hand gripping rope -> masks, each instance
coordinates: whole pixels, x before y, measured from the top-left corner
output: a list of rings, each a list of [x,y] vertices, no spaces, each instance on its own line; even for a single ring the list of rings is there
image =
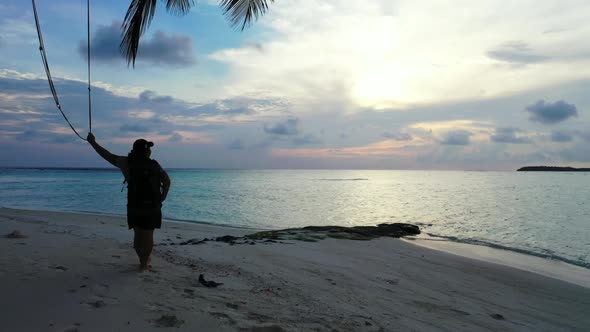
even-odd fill
[[[33,9],[36,26],[39,42],[39,48],[51,92],[53,96],[56,106],[70,127],[80,139],[85,140],[75,129],[63,111],[59,100],[57,92],[52,79],[45,50],[41,29],[37,12],[35,0],[32,0]],[[90,58],[90,0],[87,0],[87,36],[88,40],[87,47],[88,80],[88,101],[89,123],[89,132],[92,132],[92,122],[91,101]]]

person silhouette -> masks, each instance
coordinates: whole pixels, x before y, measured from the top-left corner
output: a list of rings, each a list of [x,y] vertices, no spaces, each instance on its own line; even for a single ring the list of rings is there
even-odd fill
[[[134,142],[132,151],[126,157],[113,154],[98,144],[93,134],[89,132],[87,139],[90,144],[99,155],[108,162],[122,171],[128,188],[127,217],[128,228],[134,230],[134,247],[140,262],[140,270],[145,271],[151,269],[150,260],[154,242],[153,237],[154,229],[161,228],[161,207],[168,194],[171,183],[169,176],[156,160],[150,159],[151,149],[155,144],[144,139],[138,139]]]

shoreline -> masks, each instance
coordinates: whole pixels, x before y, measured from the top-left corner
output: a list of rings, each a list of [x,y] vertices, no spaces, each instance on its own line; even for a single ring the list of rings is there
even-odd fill
[[[0,310],[10,313],[3,321],[3,330],[91,331],[112,330],[128,331],[166,327],[181,331],[275,331],[330,330],[351,331],[429,330],[584,331],[590,329],[590,289],[520,269],[423,247],[407,240],[384,238],[362,241],[329,238],[313,242],[285,240],[275,242],[235,243],[189,241],[224,236],[244,236],[254,230],[171,221],[155,233],[156,243],[153,259],[154,271],[143,273],[137,272],[137,259],[132,248],[132,236],[123,217],[94,214],[20,210],[0,208],[0,262]],[[196,280],[201,273],[206,279],[224,283],[216,288],[206,288]],[[16,229],[23,237],[6,238]],[[28,319],[31,311],[36,313],[35,320]]]
[[[419,236],[420,237],[405,237],[403,240],[418,246],[440,251],[476,260],[502,265],[545,276],[570,283],[590,289],[590,269],[556,259],[556,260],[518,252],[516,251],[497,248],[489,246],[458,242],[450,240],[437,238],[427,238]]]
[[[574,263],[565,259],[540,256],[533,253],[508,247],[499,247],[483,243],[479,244],[454,240],[450,237],[431,235],[423,232],[417,236],[406,236],[401,239],[416,245],[457,255],[516,268],[554,278],[581,286],[590,289],[590,267]],[[163,218],[163,222],[216,227],[223,229],[236,229],[248,232],[271,231],[276,231],[280,229],[269,229],[227,224],[219,224],[211,222]],[[126,215],[88,211],[78,211],[46,210],[30,208],[25,209],[0,206],[0,210],[29,211],[42,213],[47,212],[95,215],[118,218],[126,218]]]

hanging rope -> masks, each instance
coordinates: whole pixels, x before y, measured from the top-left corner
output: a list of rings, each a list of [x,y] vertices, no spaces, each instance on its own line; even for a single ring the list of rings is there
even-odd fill
[[[41,29],[37,12],[35,0],[32,0],[33,9],[36,26],[39,42],[39,48],[41,56],[44,66],[45,70],[48,80],[49,86],[54,99],[56,106],[62,115],[65,120],[76,135],[81,139],[87,141],[76,130],[71,123],[63,111],[60,103],[56,89],[53,82],[49,67],[44,45],[43,40]],[[89,2],[91,0],[88,0],[88,23],[87,27],[88,37],[88,91],[89,113],[89,131],[91,132],[91,99],[90,92],[91,94],[90,73],[90,23],[89,19],[90,15]]]
[[[87,55],[88,77],[88,100],[89,122],[89,132],[92,132],[92,116],[91,105],[92,107],[91,98],[91,67],[90,69],[91,64],[90,53],[91,55],[90,48],[90,0],[87,0]]]

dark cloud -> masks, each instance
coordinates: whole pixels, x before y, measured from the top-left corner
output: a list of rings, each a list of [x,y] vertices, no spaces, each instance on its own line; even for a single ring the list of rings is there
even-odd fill
[[[142,106],[142,108],[153,110],[159,109],[163,110],[169,115],[204,116],[220,116],[233,117],[241,115],[256,113],[255,109],[261,107],[272,105],[273,100],[267,100],[248,98],[241,98],[219,100],[211,103],[197,105],[190,103],[168,96],[162,96],[151,90],[145,90],[138,96],[138,101]],[[219,129],[224,127],[221,125],[212,124],[214,125],[208,125],[209,129]]]
[[[572,141],[573,137],[570,133],[563,131],[553,131],[551,135],[551,140],[554,142],[568,142]]]
[[[522,41],[511,41],[500,45],[491,50],[487,52],[487,56],[493,59],[514,64],[520,64],[518,65],[540,62],[548,60],[548,57],[540,55],[534,54],[529,47],[528,44]]]
[[[185,66],[195,65],[196,61],[192,51],[192,39],[187,36],[170,36],[161,31],[157,31],[153,36],[151,40],[147,40],[139,46],[138,59],[144,59],[158,65]]]
[[[77,136],[66,134],[60,134],[44,131],[30,130],[26,130],[20,134],[16,135],[15,138],[18,141],[32,141],[50,143],[72,143],[78,140]]]
[[[170,104],[175,100],[170,96],[157,96],[156,93],[150,90],[144,90],[139,96],[139,102],[144,103]]]
[[[407,133],[397,132],[392,133],[388,132],[385,132],[381,135],[384,137],[388,139],[392,139],[398,141],[408,141],[412,140],[412,136],[411,135]]]
[[[297,117],[292,119],[289,119],[283,122],[280,122],[268,127],[265,124],[264,131],[269,134],[280,135],[298,135],[298,121]]]
[[[531,141],[528,137],[518,136],[516,134],[522,131],[517,128],[512,128],[506,127],[504,128],[497,128],[494,134],[490,136],[491,141],[498,143],[502,143],[521,144],[531,143]]]
[[[474,134],[470,132],[465,130],[455,130],[457,131],[452,131],[445,134],[445,136],[440,142],[441,144],[446,145],[462,145],[462,146],[471,144],[470,143],[470,138]]]
[[[562,100],[560,100],[554,103],[545,103],[544,100],[539,100],[534,104],[527,106],[526,110],[531,113],[529,119],[534,122],[538,122],[544,124],[554,124],[565,120],[571,117],[577,117],[578,113],[575,105],[567,103]]]
[[[241,139],[237,138],[236,137],[228,146],[228,148],[232,150],[242,150],[244,149],[244,145]]]
[[[98,26],[91,40],[91,61],[124,61],[124,56],[121,52],[119,47],[121,40],[121,24],[114,21],[110,26],[102,25]],[[85,40],[79,42],[78,51],[79,55],[84,59],[87,59],[87,52],[88,44]]]
[[[182,67],[194,65],[196,61],[193,51],[192,43],[192,39],[187,36],[169,35],[161,31],[156,31],[151,39],[145,37],[140,44],[138,54],[138,61],[148,62],[152,65]],[[121,22],[114,21],[110,26],[102,25],[97,28],[91,41],[91,61],[114,62],[119,62],[124,63],[125,59],[120,50],[121,36]],[[78,51],[81,57],[86,59],[87,55],[87,42],[82,40],[79,44]]]
[[[293,143],[297,145],[309,145],[318,144],[322,143],[322,140],[310,134],[307,134],[302,137],[298,137],[293,139]]]
[[[181,142],[184,138],[183,136],[177,133],[175,133],[171,135],[171,137],[167,140],[170,142]]]

